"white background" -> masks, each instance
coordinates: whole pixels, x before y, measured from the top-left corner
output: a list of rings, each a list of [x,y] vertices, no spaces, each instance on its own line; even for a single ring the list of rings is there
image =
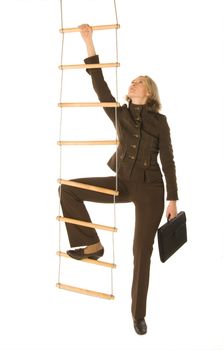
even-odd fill
[[[117,209],[116,260],[118,268],[114,273],[115,301],[106,301],[56,289],[58,262],[55,253],[58,247],[58,223],[55,219],[58,213],[57,178],[59,174],[59,150],[57,144],[59,129],[59,110],[57,106],[59,97],[60,73],[57,67],[60,62],[60,46],[61,42],[59,0],[0,0],[1,63],[0,68],[1,126],[0,130],[1,164],[1,186],[0,323],[0,350],[131,350],[136,349],[167,350],[212,350],[223,349],[223,286],[222,277],[223,255],[222,216],[222,106],[223,56],[222,0],[144,0],[132,1],[116,0],[121,28],[119,32],[119,99],[121,104],[131,80],[141,74],[148,74],[158,83],[163,107],[162,112],[167,116],[171,129],[177,172],[179,192],[178,210],[186,210],[189,242],[164,265],[159,261],[157,240],[154,245],[147,313],[148,335],[141,337],[134,332],[130,310],[130,298],[132,271],[132,243],[134,228],[134,209],[132,204],[119,205]],[[114,129],[102,110],[71,109],[65,111],[63,126],[63,139],[113,139]],[[114,150],[114,146],[107,147],[67,148],[63,150],[63,177],[68,178],[83,176],[105,176],[113,174],[105,164]],[[113,0],[64,0],[64,27],[75,26],[86,22],[94,25],[115,23]],[[81,263],[62,260],[61,281],[90,289],[110,291],[110,271],[96,266],[83,267]],[[64,101],[97,101],[85,70],[64,73]],[[94,32],[96,48],[103,62],[115,61],[115,31]],[[65,35],[65,63],[81,63],[87,54],[79,33]],[[88,203],[93,222],[110,225],[113,219],[113,206]],[[106,249],[105,260],[111,260],[111,234],[102,230],[99,234]],[[111,89],[115,91],[114,72],[106,70],[105,75]],[[64,226],[62,226],[63,250],[69,247]]]

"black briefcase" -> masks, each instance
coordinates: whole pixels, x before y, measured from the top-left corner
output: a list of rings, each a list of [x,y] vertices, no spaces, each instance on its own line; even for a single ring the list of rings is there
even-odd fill
[[[168,221],[158,229],[158,242],[160,258],[161,262],[164,262],[176,252],[183,244],[187,242],[186,216],[184,211],[182,211],[178,213],[176,217]]]

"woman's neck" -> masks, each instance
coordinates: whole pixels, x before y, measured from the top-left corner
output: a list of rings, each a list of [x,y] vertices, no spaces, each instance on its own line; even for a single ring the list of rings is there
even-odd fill
[[[147,101],[147,97],[143,98],[135,98],[131,99],[132,104],[141,105],[145,105]]]

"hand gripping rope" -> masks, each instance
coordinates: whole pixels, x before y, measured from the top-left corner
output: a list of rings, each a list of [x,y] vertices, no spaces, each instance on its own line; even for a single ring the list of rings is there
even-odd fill
[[[114,227],[106,226],[88,222],[81,221],[77,219],[68,218],[61,216],[60,200],[57,219],[59,222],[59,234],[58,251],[57,253],[59,261],[58,268],[58,281],[56,285],[59,288],[83,294],[109,299],[114,299],[113,290],[113,268],[116,268],[115,260],[114,237],[114,232],[117,232],[116,223],[116,197],[118,194],[118,179],[117,175],[118,163],[118,157],[116,157],[116,173],[115,190],[108,189],[100,187],[88,185],[73,181],[66,180],[61,178],[62,170],[62,154],[63,146],[88,145],[116,145],[116,153],[119,142],[118,143],[117,126],[117,108],[120,104],[117,102],[66,102],[67,103],[62,102],[63,96],[63,74],[64,70],[74,69],[99,68],[115,68],[116,92],[116,101],[118,101],[118,68],[120,65],[118,62],[118,37],[117,32],[120,27],[117,15],[116,1],[114,0],[114,7],[116,23],[111,25],[104,25],[92,26],[92,30],[102,30],[115,29],[116,57],[116,63],[78,64],[64,65],[63,62],[64,40],[64,34],[69,33],[79,32],[80,28],[64,28],[63,17],[63,0],[60,0],[60,5],[61,27],[60,31],[62,36],[61,45],[61,56],[59,69],[61,70],[59,106],[60,107],[59,140],[57,143],[60,147],[59,166],[59,176],[58,183],[108,194],[113,196],[114,220]],[[61,251],[61,222],[69,223],[82,226],[96,228],[112,232],[112,263],[104,262],[91,259],[84,259],[80,261],[110,268],[111,272],[111,293],[107,294],[63,284],[60,282],[61,276],[61,258],[63,257],[70,258],[67,254]],[[115,116],[116,138],[115,140],[94,141],[63,141],[62,139],[63,107],[108,107],[115,108]],[[59,196],[61,199],[61,192]]]

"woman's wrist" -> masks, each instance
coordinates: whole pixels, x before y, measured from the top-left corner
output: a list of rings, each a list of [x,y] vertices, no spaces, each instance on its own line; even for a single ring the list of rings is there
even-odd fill
[[[88,40],[86,41],[85,41],[87,49],[87,52],[89,57],[97,55],[96,54],[94,45],[93,40]]]
[[[93,40],[91,39],[93,38],[88,38],[90,39],[85,40],[86,47],[87,49],[88,57],[93,56],[97,55],[96,54]]]

